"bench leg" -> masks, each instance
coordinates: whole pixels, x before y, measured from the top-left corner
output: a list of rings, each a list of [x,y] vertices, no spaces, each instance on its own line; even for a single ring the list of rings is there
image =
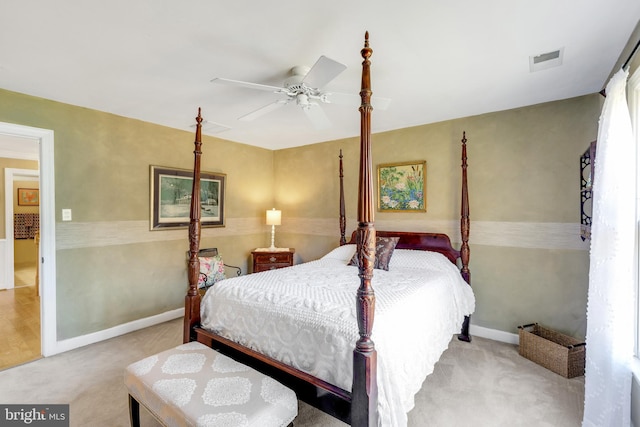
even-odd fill
[[[140,406],[138,401],[129,394],[129,405],[130,421],[131,427],[140,427]]]

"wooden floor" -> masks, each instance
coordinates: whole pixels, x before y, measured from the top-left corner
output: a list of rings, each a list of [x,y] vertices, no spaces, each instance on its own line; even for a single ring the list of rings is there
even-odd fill
[[[35,268],[27,267],[23,268],[16,268],[15,275],[15,288],[10,290],[0,290],[0,370],[36,359],[41,358],[40,313],[40,298],[36,295],[35,280]]]

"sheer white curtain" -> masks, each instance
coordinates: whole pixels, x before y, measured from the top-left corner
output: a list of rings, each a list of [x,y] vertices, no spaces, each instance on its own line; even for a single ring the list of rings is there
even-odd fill
[[[635,149],[626,95],[627,70],[621,70],[612,77],[606,88],[606,96],[599,124],[593,191],[593,208],[587,316],[585,395],[585,407],[583,427],[625,427],[630,425],[630,398],[631,376],[630,363],[633,356],[634,338],[634,271],[635,211]]]

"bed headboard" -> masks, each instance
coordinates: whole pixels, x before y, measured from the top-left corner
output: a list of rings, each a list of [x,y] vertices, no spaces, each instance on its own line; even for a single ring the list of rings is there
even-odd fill
[[[448,258],[454,265],[461,256],[460,251],[453,248],[449,237],[445,234],[437,233],[415,232],[407,232],[385,231],[376,230],[376,237],[400,237],[395,249],[408,249],[428,251],[439,252]],[[356,232],[354,231],[351,236],[349,243],[356,244]]]

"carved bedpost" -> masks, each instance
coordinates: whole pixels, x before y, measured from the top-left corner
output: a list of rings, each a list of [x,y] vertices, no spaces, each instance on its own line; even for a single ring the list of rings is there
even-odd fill
[[[200,294],[198,288],[198,280],[200,267],[198,255],[201,231],[200,173],[201,145],[201,124],[203,120],[201,116],[201,110],[199,107],[198,111],[195,140],[193,179],[190,210],[189,241],[188,279],[189,287],[185,300],[185,310],[183,338],[184,343],[189,342],[193,336],[193,327],[200,324]]]
[[[463,132],[462,145],[462,190],[461,213],[461,230],[462,246],[461,244],[462,275],[466,282],[470,284],[470,276],[469,265],[470,251],[468,243],[470,231],[469,206],[467,176],[467,149],[466,145],[467,141],[466,136],[466,132]]]
[[[468,243],[470,231],[469,206],[467,176],[467,161],[466,132],[463,132],[463,137],[461,141],[462,145],[462,189],[461,216],[460,225],[462,242],[460,252],[462,265],[461,274],[464,280],[470,285],[470,274],[469,267],[470,249]],[[465,316],[461,332],[458,338],[462,341],[470,342],[471,338],[469,331],[470,316]]]
[[[378,427],[377,401],[377,355],[374,343],[371,339],[375,309],[375,295],[371,284],[375,259],[375,240],[373,190],[373,181],[371,147],[371,108],[370,60],[373,51],[369,46],[369,35],[366,31],[364,47],[361,51],[363,62],[361,89],[360,94],[362,101],[359,110],[361,114],[361,132],[358,211],[357,250],[359,261],[359,270],[360,284],[357,294],[356,304],[358,320],[359,338],[354,349],[351,426],[364,427]]]
[[[346,230],[345,202],[344,194],[344,190],[343,179],[344,178],[343,171],[343,160],[342,149],[340,149],[339,160],[339,170],[340,198],[339,208],[340,242],[340,246],[341,246],[346,244],[346,236],[345,238]]]

